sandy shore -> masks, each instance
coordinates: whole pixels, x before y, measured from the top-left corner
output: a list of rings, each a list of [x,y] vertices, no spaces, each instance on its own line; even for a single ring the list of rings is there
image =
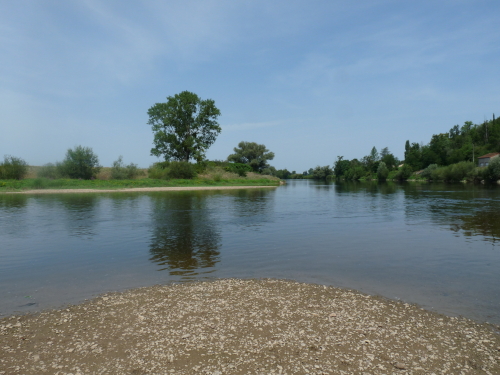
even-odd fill
[[[206,186],[200,187],[156,187],[134,188],[112,189],[50,189],[28,190],[16,192],[6,192],[6,194],[48,194],[77,193],[99,193],[122,192],[150,192],[173,191],[207,190],[218,190],[241,189],[271,188],[275,188],[278,186]]]
[[[56,311],[50,311],[30,316],[14,316],[0,320],[0,374],[278,374],[500,374],[500,335],[491,326],[477,324],[467,319],[442,316],[414,306],[337,288],[276,280],[232,280],[150,287],[101,296],[89,302]]]

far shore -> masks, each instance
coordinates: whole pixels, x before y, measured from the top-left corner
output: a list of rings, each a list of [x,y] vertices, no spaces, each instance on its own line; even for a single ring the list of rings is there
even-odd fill
[[[279,187],[276,185],[271,186],[267,185],[260,186],[201,186],[179,187],[155,187],[133,188],[103,189],[39,189],[19,191],[9,192],[4,192],[4,194],[55,194],[78,193],[103,193],[126,192],[151,192],[174,191],[183,191],[206,190],[219,190],[242,189],[274,188]]]

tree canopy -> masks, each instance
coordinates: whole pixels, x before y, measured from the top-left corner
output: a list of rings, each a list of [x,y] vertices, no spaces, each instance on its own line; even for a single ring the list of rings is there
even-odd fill
[[[62,163],[58,164],[58,169],[60,170],[60,174],[75,179],[94,179],[99,172],[101,168],[99,164],[98,156],[93,152],[92,148],[79,145],[72,149],[68,149],[65,158]]]
[[[252,167],[253,171],[257,172],[261,172],[265,168],[269,167],[268,161],[274,159],[274,153],[268,150],[265,145],[258,144],[254,142],[246,142],[242,141],[234,149],[234,154],[229,155],[227,159],[232,162],[246,164]]]
[[[159,157],[163,156],[166,161],[172,160],[185,161],[192,159],[199,161],[204,159],[206,150],[215,142],[217,136],[222,130],[217,121],[220,112],[212,99],[201,100],[195,93],[184,91],[179,94],[167,97],[167,103],[157,103],[148,110],[149,119],[148,124],[152,126],[155,147],[151,149],[151,154]]]

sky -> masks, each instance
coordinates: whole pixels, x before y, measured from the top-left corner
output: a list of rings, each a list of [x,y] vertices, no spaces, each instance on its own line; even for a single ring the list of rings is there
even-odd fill
[[[433,134],[446,132],[455,125],[470,121],[481,123],[496,113],[500,116],[500,0],[413,1],[393,0],[337,1],[333,0],[283,1],[185,0],[181,1],[97,0],[0,0],[0,154],[21,157],[31,165],[41,165],[62,160],[68,148],[80,145],[93,148],[102,166],[110,166],[122,154],[124,162],[146,167],[159,160],[150,154],[154,137],[146,113],[151,106],[185,90],[193,92],[203,99],[213,99],[222,113],[218,120],[222,131],[205,156],[212,160],[225,160],[241,140],[263,144],[276,155],[271,165],[301,172],[317,165],[332,165],[339,155],[349,159],[367,156],[374,145],[379,151],[386,146],[399,158],[403,158],[405,141],[428,143]]]

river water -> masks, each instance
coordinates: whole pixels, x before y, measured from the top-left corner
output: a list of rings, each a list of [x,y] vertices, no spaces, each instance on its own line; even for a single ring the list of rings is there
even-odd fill
[[[0,195],[0,316],[41,310],[76,303],[104,292],[165,283],[233,277],[246,278],[283,278],[356,289],[369,293],[418,304],[428,309],[451,315],[461,315],[483,322],[500,323],[500,188],[496,186],[395,183],[321,183],[305,180],[295,180],[277,188],[213,191],[36,195]]]

